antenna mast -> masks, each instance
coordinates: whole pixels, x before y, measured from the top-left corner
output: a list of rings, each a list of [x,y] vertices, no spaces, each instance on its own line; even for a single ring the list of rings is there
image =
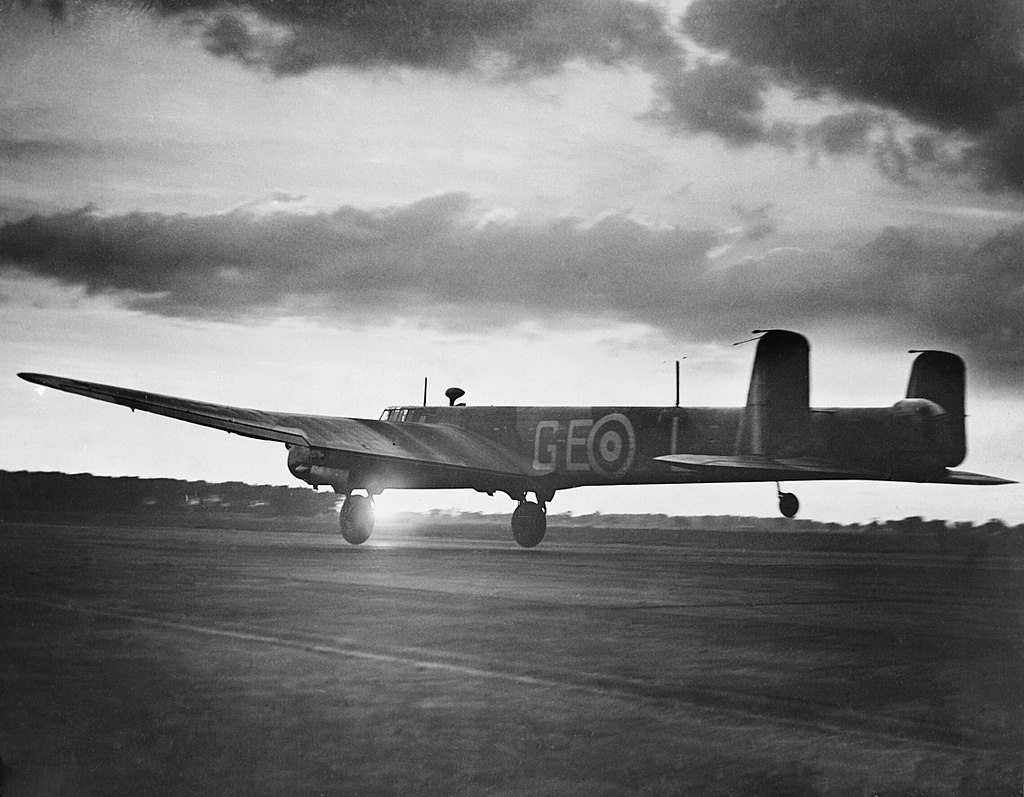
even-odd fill
[[[427,406],[427,388],[428,378],[424,377],[423,400],[423,407]]]

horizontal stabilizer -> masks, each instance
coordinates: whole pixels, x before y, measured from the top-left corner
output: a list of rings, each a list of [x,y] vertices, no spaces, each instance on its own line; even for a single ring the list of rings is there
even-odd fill
[[[693,471],[744,470],[763,478],[783,480],[816,478],[831,479],[847,479],[872,478],[872,474],[854,469],[837,467],[833,464],[809,458],[789,458],[771,459],[754,455],[739,455],[735,456],[721,455],[674,454],[656,457],[655,461],[664,462],[675,467]]]
[[[1012,484],[1018,483],[1016,481],[988,475],[964,471],[946,470],[946,476],[941,483],[982,486],[988,486]]]
[[[1012,480],[964,471],[946,470],[939,476],[894,475],[837,466],[832,463],[806,458],[792,458],[770,459],[753,455],[730,456],[691,454],[675,454],[656,457],[655,461],[667,463],[675,468],[709,475],[726,473],[735,474],[736,480],[806,480],[821,479],[882,480],[970,485],[1001,485],[1017,483]]]

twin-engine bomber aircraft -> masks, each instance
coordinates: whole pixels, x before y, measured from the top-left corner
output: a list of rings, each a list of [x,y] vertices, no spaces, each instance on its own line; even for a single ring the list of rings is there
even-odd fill
[[[619,407],[468,407],[454,404],[464,393],[456,387],[445,392],[452,406],[400,406],[386,409],[379,420],[287,414],[225,406],[47,375],[23,373],[19,376],[33,383],[254,438],[285,443],[290,473],[313,486],[328,485],[345,497],[340,513],[341,534],[356,545],[368,540],[374,526],[373,499],[386,489],[472,489],[490,494],[501,491],[519,503],[511,518],[512,533],[519,546],[534,547],[546,531],[546,507],[557,491],[585,485],[776,481],[780,513],[793,518],[800,507],[796,496],[777,487],[781,481],[854,479],[977,485],[1009,484],[1007,479],[953,470],[965,458],[965,366],[958,356],[942,351],[920,351],[913,364],[906,397],[887,408],[809,408],[808,340],[793,331],[765,331],[758,344],[745,408]]]

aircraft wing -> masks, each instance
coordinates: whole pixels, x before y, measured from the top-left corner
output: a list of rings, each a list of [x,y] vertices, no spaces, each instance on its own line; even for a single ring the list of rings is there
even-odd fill
[[[772,480],[855,479],[912,481],[970,485],[995,485],[1016,483],[1007,479],[964,471],[946,470],[940,478],[905,479],[896,478],[870,471],[837,466],[833,463],[807,458],[772,459],[749,455],[726,456],[691,454],[677,454],[655,457],[656,461],[665,462],[675,467],[698,473],[720,474],[727,472],[745,471],[744,476],[760,479]]]
[[[507,476],[528,476],[530,463],[495,442],[467,430],[444,424],[400,423],[365,419],[281,413],[227,406],[55,376],[21,372],[20,377],[34,383],[59,390],[229,432],[243,436],[402,462]]]

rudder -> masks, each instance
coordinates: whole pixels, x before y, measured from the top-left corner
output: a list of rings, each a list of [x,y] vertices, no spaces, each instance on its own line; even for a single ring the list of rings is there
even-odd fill
[[[745,411],[737,445],[737,453],[760,455],[772,458],[796,457],[805,454],[808,446],[810,419],[809,396],[809,345],[805,336],[786,330],[769,330],[758,341]]]
[[[927,399],[941,406],[947,415],[949,439],[944,452],[944,464],[949,467],[959,465],[966,455],[965,404],[965,390],[966,378],[964,361],[958,356],[948,352],[928,350],[920,352],[914,361],[909,379],[906,397]]]

